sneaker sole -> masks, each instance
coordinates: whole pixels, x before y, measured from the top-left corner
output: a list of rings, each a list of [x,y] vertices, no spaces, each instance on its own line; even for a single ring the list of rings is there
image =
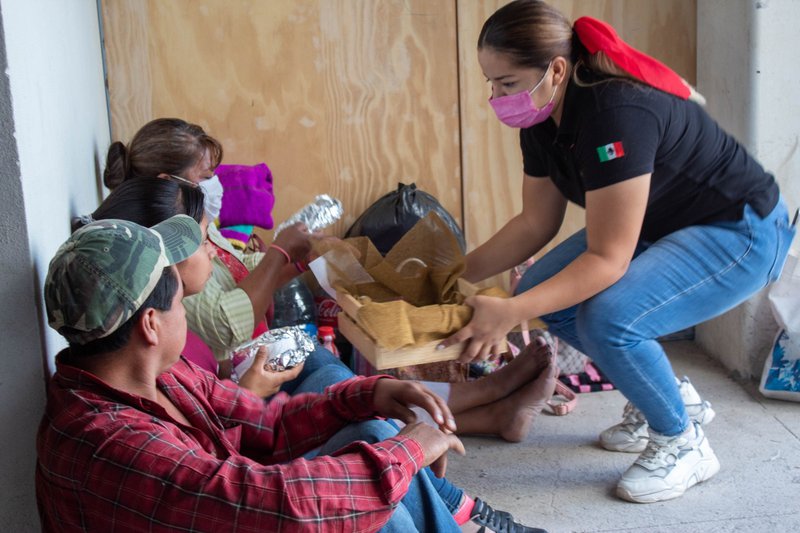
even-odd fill
[[[655,503],[661,501],[665,501],[677,498],[683,495],[688,489],[701,482],[708,480],[719,472],[720,468],[720,464],[716,456],[712,455],[699,463],[697,467],[697,471],[689,478],[685,484],[675,486],[656,492],[644,494],[634,494],[623,487],[617,485],[616,495],[625,500],[635,503]]]
[[[632,453],[641,453],[646,447],[648,439],[641,439],[624,443],[611,443],[600,440],[601,447],[609,451]]]

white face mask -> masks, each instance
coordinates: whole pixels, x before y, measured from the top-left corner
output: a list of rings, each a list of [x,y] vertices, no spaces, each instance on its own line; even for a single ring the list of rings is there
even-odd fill
[[[199,185],[205,196],[204,207],[210,221],[216,220],[219,216],[221,210],[223,194],[223,187],[217,175],[215,174],[210,178],[202,181]]]

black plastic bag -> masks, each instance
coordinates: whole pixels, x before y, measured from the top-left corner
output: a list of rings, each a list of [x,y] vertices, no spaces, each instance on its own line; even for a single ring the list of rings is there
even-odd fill
[[[366,209],[346,232],[345,237],[367,236],[381,254],[385,256],[401,237],[413,227],[417,221],[425,217],[431,211],[436,212],[448,226],[456,237],[462,253],[466,253],[466,245],[464,235],[462,230],[450,213],[446,211],[436,198],[430,194],[417,189],[414,183],[407,185],[399,182],[397,190],[383,196]]]

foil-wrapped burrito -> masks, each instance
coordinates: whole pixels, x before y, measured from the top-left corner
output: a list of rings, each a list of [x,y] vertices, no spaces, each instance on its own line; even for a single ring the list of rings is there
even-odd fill
[[[284,371],[304,362],[307,357],[315,348],[314,343],[310,336],[305,332],[301,326],[289,326],[271,330],[264,333],[256,338],[241,345],[231,352],[232,372],[232,379],[237,383],[241,377],[252,365],[256,354],[261,347],[267,347],[268,353],[265,368],[272,371]]]
[[[324,194],[315,197],[314,201],[306,205],[276,228],[274,235],[276,236],[285,228],[299,222],[304,223],[310,232],[316,232],[336,222],[343,215],[343,210],[341,201],[328,195]]]

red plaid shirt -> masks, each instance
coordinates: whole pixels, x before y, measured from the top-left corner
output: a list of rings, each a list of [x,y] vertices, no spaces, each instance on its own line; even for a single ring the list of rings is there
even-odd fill
[[[44,531],[138,532],[143,531],[251,531],[259,533],[285,531],[376,531],[387,521],[423,460],[423,451],[415,440],[398,436],[371,446],[358,441],[332,455],[306,460],[298,457],[322,444],[350,421],[373,417],[372,400],[376,378],[355,378],[333,385],[322,395],[277,395],[267,403],[229,381],[221,381],[183,359],[158,378],[158,385],[192,424],[189,428],[177,422],[158,404],[112,388],[91,374],[60,362],[49,388],[47,408],[38,433],[36,478],[37,500]]]

